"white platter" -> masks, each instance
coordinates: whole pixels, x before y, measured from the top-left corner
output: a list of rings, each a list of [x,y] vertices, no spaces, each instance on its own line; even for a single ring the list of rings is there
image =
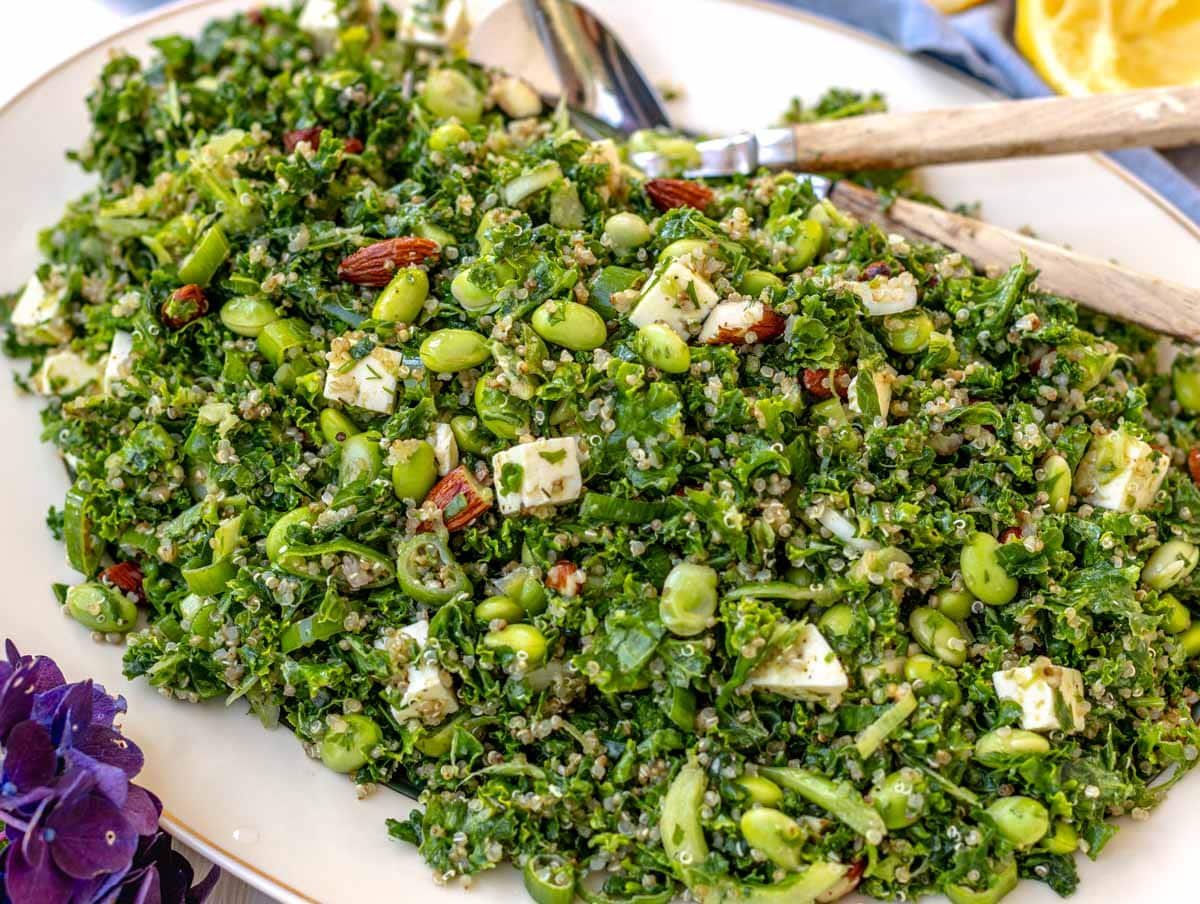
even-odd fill
[[[349,783],[306,758],[287,731],[267,732],[243,712],[169,702],[141,683],[131,684],[120,676],[120,650],[91,643],[83,630],[60,615],[48,591],[50,581],[75,579],[42,522],[47,506],[61,503],[67,480],[51,449],[38,443],[37,401],[19,397],[7,381],[0,393],[0,418],[8,438],[0,452],[0,566],[6,576],[0,635],[11,636],[24,651],[53,655],[73,679],[91,676],[130,699],[126,730],[145,749],[147,764],[141,780],[165,800],[170,829],[256,886],[283,900],[356,901],[518,901],[525,898],[514,875],[507,871],[480,881],[467,899],[458,889],[438,889],[414,851],[387,840],[382,821],[405,814],[410,804],[388,791],[358,802]],[[720,132],[762,125],[776,118],[793,94],[812,99],[829,85],[884,90],[896,110],[978,102],[988,95],[956,75],[906,57],[873,39],[763,3],[721,0],[590,0],[655,80],[686,88],[674,110],[681,124]],[[987,218],[1010,227],[1033,226],[1044,237],[1191,285],[1200,285],[1200,231],[1148,190],[1098,157],[1072,157],[948,167],[927,173],[927,187],[948,201],[981,201]],[[35,231],[55,220],[65,202],[89,183],[60,153],[81,143],[87,125],[83,97],[113,46],[143,52],[150,38],[173,32],[196,32],[207,18],[255,5],[257,0],[201,0],[158,13],[68,61],[35,83],[0,112],[0,191],[5,215],[0,223],[0,284],[10,288],[22,283],[36,262]],[[1191,840],[1200,829],[1200,778],[1191,777],[1146,824],[1127,823],[1097,864],[1085,863],[1077,904],[1101,904],[1121,895],[1131,900],[1194,901]],[[477,34],[477,55],[541,78],[536,44],[513,11],[503,10]],[[1026,882],[1008,899],[1016,904],[1057,900],[1045,887]],[[480,12],[494,8],[497,0],[478,0]]]

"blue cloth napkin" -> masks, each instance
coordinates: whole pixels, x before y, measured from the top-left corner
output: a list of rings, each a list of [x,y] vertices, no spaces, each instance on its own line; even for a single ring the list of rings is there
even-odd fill
[[[925,54],[977,78],[1014,97],[1033,97],[1051,94],[1050,89],[1011,42],[1012,0],[990,3],[951,17],[943,16],[924,0],[775,0],[779,3],[831,18],[882,37],[908,52]],[[1173,203],[1192,220],[1200,225],[1200,189],[1158,152],[1148,149],[1131,149],[1109,155]]]

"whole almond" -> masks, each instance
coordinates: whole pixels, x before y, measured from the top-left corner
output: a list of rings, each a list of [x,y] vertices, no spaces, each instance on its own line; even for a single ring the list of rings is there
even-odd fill
[[[432,487],[424,500],[424,504],[432,503],[441,511],[443,524],[447,530],[452,531],[464,528],[479,517],[492,506],[492,492],[480,486],[466,466],[460,466],[452,470]],[[432,525],[422,524],[421,530],[427,530]]]
[[[767,342],[783,334],[787,320],[768,305],[758,302],[752,302],[748,307],[750,319],[739,317],[717,325],[714,334],[705,338],[702,331],[701,338],[707,345],[731,345],[740,346],[746,344]],[[705,332],[709,328],[706,321]]]
[[[675,208],[687,206],[703,211],[713,200],[714,194],[708,187],[694,181],[677,179],[651,179],[644,183],[644,188],[654,205],[662,212]]]
[[[345,258],[339,265],[338,275],[342,280],[359,285],[381,287],[388,284],[397,269],[421,263],[436,256],[439,250],[438,244],[430,240],[413,236],[406,236],[376,242],[362,248]]]
[[[126,561],[117,563],[103,570],[99,576],[100,580],[117,588],[127,594],[133,594],[139,602],[145,602],[146,598],[143,585],[143,575],[138,563]]]
[[[313,150],[318,150],[320,143],[320,139],[323,129],[320,125],[292,130],[284,132],[282,136],[282,142],[285,152],[292,153],[300,143],[305,142],[309,144]]]
[[[560,560],[554,564],[548,569],[545,581],[546,586],[566,597],[576,597],[586,581],[586,573],[578,566],[568,561]]]

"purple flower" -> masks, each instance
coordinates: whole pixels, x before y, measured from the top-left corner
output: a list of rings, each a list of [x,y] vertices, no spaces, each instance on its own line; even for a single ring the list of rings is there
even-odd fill
[[[0,661],[0,743],[5,753],[0,765],[0,816],[8,844],[0,854],[1,904],[33,902],[76,904],[135,902],[139,904],[182,904],[205,899],[220,872],[216,871],[192,889],[192,871],[183,858],[170,850],[170,838],[157,828],[162,804],[149,792],[130,781],[143,766],[143,753],[114,726],[115,716],[127,709],[123,698],[110,696],[91,680],[68,685],[54,662],[44,657],[22,657],[10,641],[6,644],[7,661]]]

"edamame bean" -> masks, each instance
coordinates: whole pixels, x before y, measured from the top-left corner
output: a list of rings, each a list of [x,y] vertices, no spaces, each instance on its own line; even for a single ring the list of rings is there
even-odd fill
[[[934,595],[932,603],[933,607],[955,621],[965,620],[970,614],[974,597],[969,593],[963,590],[957,590],[950,588],[945,588]]]
[[[1173,587],[1189,575],[1200,561],[1200,549],[1185,540],[1171,539],[1154,550],[1142,569],[1141,576],[1142,583],[1153,589],[1161,591]]]
[[[773,273],[759,269],[751,269],[746,271],[739,286],[739,291],[745,295],[756,298],[765,290],[773,291],[784,288],[785,284],[783,280]]]
[[[850,632],[854,625],[855,619],[854,611],[850,605],[843,603],[830,607],[821,617],[818,622],[818,627],[822,634],[828,637],[844,637]]]
[[[520,567],[504,577],[499,583],[504,596],[516,602],[528,615],[537,615],[546,610],[548,603],[546,589],[540,578],[528,568]]]
[[[662,323],[655,322],[641,326],[633,340],[633,346],[638,355],[648,364],[666,373],[681,374],[689,371],[691,360],[691,351],[686,342],[670,327]]]
[[[790,273],[802,270],[816,258],[825,240],[825,228],[816,220],[803,218],[798,214],[789,214],[767,226],[767,231],[776,241],[784,243],[790,247],[790,251],[781,263]]]
[[[678,636],[693,636],[705,630],[715,614],[717,606],[717,572],[708,566],[683,562],[673,567],[664,582],[659,601],[659,614],[667,629]]]
[[[615,251],[621,254],[626,254],[635,250],[649,241],[651,237],[650,230],[644,219],[635,213],[629,212],[622,212],[613,215],[606,221],[604,229],[604,236]]]
[[[340,411],[330,408],[326,408],[321,411],[319,418],[320,428],[324,439],[331,444],[339,445],[359,432],[358,428]]]
[[[488,340],[481,334],[471,330],[448,328],[435,331],[422,342],[419,353],[422,362],[431,371],[438,373],[457,373],[482,364],[490,358],[492,353]]]
[[[961,552],[960,565],[964,582],[968,590],[985,603],[991,605],[1002,605],[1011,601],[1017,594],[1019,587],[1018,581],[1005,573],[998,559],[997,552],[1001,544],[991,535],[977,531],[968,539]]]
[[[433,129],[428,138],[428,146],[431,151],[444,151],[456,147],[470,138],[468,130],[460,124],[455,122],[446,122]]]
[[[320,744],[320,757],[325,766],[338,773],[350,773],[364,766],[370,760],[373,750],[382,743],[382,731],[371,718],[360,714],[350,714],[338,717],[339,721],[327,731]]]
[[[1200,624],[1191,627],[1179,637],[1179,643],[1183,650],[1186,658],[1193,658],[1200,654]]]
[[[603,318],[594,310],[577,302],[552,300],[542,304],[532,314],[531,323],[537,334],[547,341],[574,351],[588,351],[601,347],[607,338],[607,330]]]
[[[466,311],[475,314],[483,313],[493,308],[497,300],[493,293],[477,284],[472,277],[472,268],[468,267],[461,270],[456,274],[451,283],[451,292],[453,296]],[[512,278],[513,269],[506,264],[497,264],[496,269],[502,283]]]
[[[1073,479],[1069,463],[1061,454],[1052,453],[1042,462],[1041,475],[1038,481],[1038,491],[1046,493],[1048,506],[1052,512],[1061,514],[1066,511],[1069,503]]]
[[[941,678],[938,661],[934,657],[924,654],[917,654],[909,657],[905,660],[903,672],[907,681],[914,683],[920,681],[928,684]]]
[[[425,106],[438,117],[447,118],[454,117],[466,124],[473,124],[479,121],[482,115],[484,101],[483,94],[465,74],[453,69],[438,69],[428,74],[422,93],[422,100]]]
[[[702,254],[707,253],[713,246],[707,241],[699,239],[679,239],[668,245],[659,255],[659,261],[671,260],[681,256],[693,254],[698,252]]]
[[[737,779],[737,783],[748,795],[753,802],[766,807],[772,807],[778,805],[783,799],[783,793],[779,786],[764,777],[754,774],[745,773]]]
[[[977,890],[961,884],[949,884],[944,890],[946,895],[953,904],[997,904],[1010,892],[1016,888],[1019,882],[1019,875],[1016,861],[1010,859],[1001,864],[991,875],[990,882],[983,888]]]
[[[376,299],[372,311],[373,319],[386,322],[413,323],[421,312],[429,294],[429,280],[425,271],[415,267],[407,267],[398,270]]]
[[[882,817],[885,825],[890,830],[902,829],[912,825],[921,817],[926,805],[926,780],[919,771],[906,767],[889,774],[872,793],[872,802]]]
[[[473,454],[484,454],[489,444],[488,438],[484,433],[478,418],[467,415],[457,415],[450,419],[450,427],[460,450]]]
[[[490,631],[483,639],[484,645],[490,649],[497,650],[508,649],[513,651],[519,658],[523,658],[528,668],[536,668],[545,662],[547,653],[547,642],[545,637],[537,627],[525,624],[511,624],[497,631]]]
[[[1200,413],[1200,357],[1188,356],[1178,356],[1172,366],[1172,386],[1175,400],[1185,412],[1191,414]]]
[[[957,667],[966,662],[967,642],[958,625],[940,612],[929,607],[919,607],[910,614],[909,623],[913,636],[924,650],[949,665]]]
[[[492,596],[475,606],[474,614],[477,621],[487,624],[494,620],[499,619],[509,623],[519,622],[526,614],[524,609],[516,602],[504,596]]]
[[[1181,634],[1190,628],[1192,621],[1189,609],[1172,594],[1163,594],[1159,599],[1160,610],[1164,617],[1164,630],[1171,634]]]
[[[390,456],[394,462],[391,477],[396,498],[418,502],[423,501],[437,480],[438,473],[435,453],[430,443],[421,439],[410,439],[391,444]]]
[[[788,871],[797,871],[801,866],[800,849],[808,835],[799,823],[779,810],[767,807],[755,807],[742,814],[739,825],[742,834],[749,845],[758,850],[777,866]]]
[[[1000,835],[1018,848],[1029,848],[1042,839],[1049,830],[1050,825],[1049,814],[1045,806],[1038,801],[1031,798],[1018,795],[997,800],[990,805],[986,811],[995,823]]]
[[[368,484],[378,476],[382,467],[382,461],[379,445],[380,437],[378,433],[358,433],[349,437],[342,443],[341,456],[339,464],[339,487],[346,487],[354,483]]]
[[[1040,756],[1050,752],[1051,746],[1048,740],[1042,735],[1032,731],[1007,726],[1003,726],[985,734],[976,740],[973,757],[985,765],[998,768],[1007,765],[1012,757],[1029,755]]]
[[[887,346],[902,355],[912,355],[921,351],[928,345],[933,329],[932,319],[924,311],[912,310],[907,312],[884,317],[883,324]]]
[[[481,424],[490,432],[501,439],[514,440],[529,430],[530,415],[528,406],[519,399],[491,384],[493,379],[486,377],[477,380],[473,396],[476,413]]]
[[[257,337],[265,326],[279,319],[279,315],[272,304],[263,298],[251,296],[238,296],[230,299],[224,303],[219,312],[220,320],[225,327],[238,335],[246,337]]]
[[[1050,832],[1041,840],[1040,847],[1050,853],[1060,855],[1068,855],[1074,853],[1078,847],[1078,834],[1071,824],[1060,820],[1053,823]]]
[[[72,618],[92,631],[104,633],[127,633],[136,627],[138,614],[137,606],[120,592],[97,582],[88,582],[70,587],[66,595],[66,609]]]

